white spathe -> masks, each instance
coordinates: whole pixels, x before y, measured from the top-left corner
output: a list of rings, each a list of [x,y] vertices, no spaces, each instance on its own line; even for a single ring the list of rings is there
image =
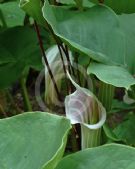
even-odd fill
[[[61,83],[63,78],[64,78],[65,74],[63,68],[63,66],[59,50],[57,45],[53,45],[53,46],[49,48],[46,52],[46,56],[51,70],[55,80],[57,86],[59,91],[60,91],[61,87]],[[48,106],[49,105],[62,106],[59,104],[61,104],[58,99],[57,94],[55,90],[54,85],[50,76],[46,65],[43,58],[42,57],[42,61],[45,68],[45,100]],[[63,51],[62,54],[65,66],[67,66],[67,60],[65,55]],[[69,56],[71,60],[72,56],[72,55],[70,51],[69,50]]]
[[[87,148],[90,146],[88,142],[89,142],[89,139],[92,139],[88,133],[91,130],[97,130],[101,128],[105,122],[106,120],[106,111],[102,104],[101,103],[91,91],[85,88],[80,87],[71,77],[69,73],[67,71],[67,74],[73,85],[76,87],[76,91],[66,97],[65,102],[66,116],[69,120],[70,118],[71,123],[74,124],[80,123],[81,124],[82,134],[82,149]],[[95,124],[90,124],[93,123],[92,121],[94,113],[97,113],[99,118],[99,121]],[[84,144],[88,143],[87,144],[87,145]],[[84,133],[85,131],[85,135]],[[85,137],[86,135],[86,139]],[[95,111],[97,112],[94,112]]]

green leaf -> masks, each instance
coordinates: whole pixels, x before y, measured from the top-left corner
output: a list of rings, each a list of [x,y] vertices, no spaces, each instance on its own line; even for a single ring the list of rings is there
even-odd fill
[[[99,5],[89,8],[88,8],[83,11],[73,10],[72,8],[66,7],[58,7],[49,5],[48,1],[46,1],[44,6],[43,9],[43,13],[44,17],[51,26],[55,34],[61,38],[65,42],[79,52],[84,53],[82,54],[87,55],[93,59],[100,62],[107,63],[117,63],[124,64],[125,47],[125,43],[124,36],[119,27],[119,22],[118,18],[114,12],[108,8],[104,6]]]
[[[93,74],[97,76],[97,78],[104,82],[108,84],[110,84],[117,87],[123,87],[127,89],[129,89],[130,86],[134,84],[135,84],[135,80],[131,74],[123,67],[119,66],[114,66],[106,65],[98,63],[94,63],[94,62],[90,64],[87,70],[88,75],[89,74]]]
[[[60,162],[56,168],[57,169],[98,169],[106,169],[104,168],[113,169],[134,169],[135,167],[135,163],[134,159],[135,155],[135,149],[130,147],[116,144],[112,144],[108,145],[105,145],[100,147],[88,149],[83,151],[81,151],[72,155],[70,155],[66,157]]]
[[[20,0],[20,8],[22,8],[26,13],[32,17],[39,23],[42,25],[46,24],[45,23],[45,21],[42,14],[42,7],[43,5],[41,0]]]
[[[127,144],[131,145],[135,145],[135,124],[134,126],[135,122],[135,115],[131,115],[127,118],[114,129],[114,132],[117,137],[118,138],[122,140]]]
[[[104,124],[103,129],[105,133],[105,134],[108,138],[109,139],[113,141],[117,141],[115,142],[122,141],[118,138],[117,137],[112,130],[107,124]]]
[[[110,7],[117,13],[135,13],[135,1],[133,0],[104,0],[104,4]],[[98,0],[90,0],[91,2],[98,3]]]
[[[1,52],[0,61],[0,66],[3,64],[12,63],[10,62],[15,62],[15,59],[13,58],[11,53],[7,51],[7,50],[4,46],[3,47],[1,43],[0,46],[0,54]]]
[[[130,111],[131,110],[135,109],[135,104],[127,104],[122,101],[121,101],[114,99],[112,103],[112,108],[110,113],[122,112],[126,110]]]
[[[24,21],[25,14],[19,7],[18,2],[8,2],[6,3],[0,4],[0,11],[1,11],[7,26],[7,27],[22,26]],[[0,19],[1,21],[1,17]]]
[[[32,28],[26,27],[14,27],[1,32],[0,35],[0,54],[1,52],[0,61],[0,88],[4,88],[9,86],[18,79],[21,75],[21,74],[25,67],[32,67],[38,70],[39,70],[42,68],[42,64],[40,50],[39,48],[37,39],[36,34]]]
[[[1,169],[7,169],[11,168],[16,169],[54,169],[58,162],[62,157],[65,148],[67,137],[68,132],[71,127],[70,122],[66,118],[54,115],[49,114],[44,112],[33,112],[31,113],[26,113],[9,118],[0,120],[0,165]]]
[[[119,15],[120,25],[122,30],[125,34],[126,40],[126,55],[125,62],[129,71],[133,74],[135,74],[135,49],[134,45],[135,39],[135,28],[134,30],[135,24],[135,14],[122,14],[124,15]]]

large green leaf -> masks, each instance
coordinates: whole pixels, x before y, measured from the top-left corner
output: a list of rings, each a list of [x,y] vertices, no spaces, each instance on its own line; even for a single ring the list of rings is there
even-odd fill
[[[126,57],[125,61],[128,69],[132,74],[135,74],[135,28],[134,30],[135,24],[135,14],[122,14],[124,15],[119,15],[119,17],[121,28],[125,34],[126,40]]]
[[[135,84],[135,79],[130,75],[132,74],[133,76],[135,73],[135,50],[134,46],[135,36],[135,29],[134,31],[135,23],[135,18],[134,20],[135,14],[122,14],[124,15],[119,15],[120,26],[122,31],[124,32],[126,40],[125,60],[125,67],[111,66],[95,63],[90,64],[89,68],[88,69],[88,73],[92,73],[96,75],[98,78],[106,83],[108,83],[118,87],[124,87],[128,89],[131,85]],[[132,73],[130,74],[129,74],[129,72]]]
[[[99,5],[89,8],[88,8],[83,11],[73,10],[72,8],[66,7],[58,7],[49,5],[48,1],[47,0],[43,8],[43,13],[44,17],[51,26],[55,34],[61,38],[68,44],[78,51],[84,54],[89,56],[93,59],[102,62],[110,63],[114,62],[117,63],[124,64],[125,46],[124,36],[119,27],[119,21],[115,13],[107,7]]]
[[[41,0],[20,0],[20,7],[28,14],[32,17],[39,23],[42,25],[46,24],[45,23],[42,13],[42,5],[43,5]]]
[[[105,125],[104,123],[103,129],[106,136],[109,141],[115,141],[116,142],[121,141],[114,133],[110,127],[109,127],[107,123]]]
[[[135,115],[131,115],[128,117],[114,129],[114,132],[117,137],[118,138],[122,140],[127,144],[131,145],[135,145]]]
[[[117,13],[135,13],[135,1],[133,0],[104,0],[104,4],[108,5],[110,7]],[[90,0],[91,2],[98,3],[98,0]]]
[[[20,76],[25,67],[33,67],[39,70],[42,66],[40,50],[39,48],[37,39],[36,34],[32,28],[26,27],[15,27],[6,30],[0,33],[0,88],[4,88],[7,87],[17,80]]]
[[[4,64],[12,62],[15,62],[14,58],[13,58],[11,53],[7,51],[7,50],[1,43],[0,46],[0,54],[1,52],[0,59],[0,67],[3,63]]]
[[[54,169],[58,162],[61,158],[63,154],[66,143],[67,137],[68,132],[71,127],[70,122],[66,118],[54,115],[49,114],[44,112],[35,112],[31,113],[27,113],[9,118],[0,120],[0,169],[7,169],[11,168],[16,169]]]
[[[8,2],[6,3],[0,4],[0,10],[2,13],[4,19],[6,23],[7,27],[11,27],[20,25],[22,26],[24,21],[25,13],[19,8],[18,3],[19,2]],[[0,22],[2,18],[0,16]]]
[[[129,89],[130,86],[134,84],[135,84],[135,80],[133,76],[126,70],[126,68],[118,66],[114,66],[106,65],[98,63],[93,63],[95,62],[91,63],[90,64],[87,71],[88,74],[93,74],[97,76],[100,80],[108,84],[115,85],[113,86],[119,87],[123,87],[127,89]]]
[[[135,153],[135,149],[127,146],[119,145],[115,144],[111,144],[109,145],[105,145],[100,147],[88,149],[83,151],[81,151],[72,155],[70,155],[66,157],[60,162],[56,168],[57,169],[98,169],[134,169],[135,167],[135,159],[134,161]]]

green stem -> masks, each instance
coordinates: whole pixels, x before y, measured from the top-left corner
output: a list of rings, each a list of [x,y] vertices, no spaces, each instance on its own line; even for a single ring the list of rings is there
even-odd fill
[[[87,127],[83,125],[81,125],[82,141],[82,149],[90,148],[92,147],[96,147],[100,145],[101,143],[101,128],[97,129],[90,129]],[[98,122],[100,117],[100,116],[97,103],[96,101],[93,101],[93,105],[92,103],[91,107],[92,105],[91,110],[93,110],[91,114],[91,117],[89,117],[90,121],[87,123],[92,124],[94,124]]]
[[[27,77],[24,75],[25,73],[22,75],[20,82],[20,83],[22,90],[22,94],[24,102],[25,108],[26,110],[24,111],[32,111],[32,107],[30,101],[27,89],[26,84]]]
[[[105,108],[108,113],[111,109],[112,105],[112,103],[115,91],[115,87],[109,84],[105,83],[101,81],[100,80],[100,84],[98,85],[100,85],[99,90],[98,97],[101,102]],[[100,133],[101,134],[103,133],[101,132],[105,132],[101,130]]]
[[[82,149],[83,151],[83,149],[95,147],[100,146],[101,142],[101,129],[93,130],[91,130],[86,127],[82,125],[81,126],[81,131],[82,135],[81,139],[82,145],[81,144]]]
[[[108,113],[111,109],[113,97],[114,97],[115,87],[109,84],[103,83],[105,82],[100,82],[99,93],[98,97],[101,102],[106,109],[106,110]]]

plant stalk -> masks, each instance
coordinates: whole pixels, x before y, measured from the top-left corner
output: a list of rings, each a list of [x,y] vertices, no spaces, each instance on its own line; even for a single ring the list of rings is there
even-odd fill
[[[82,145],[81,143],[82,149],[83,149],[95,147],[100,146],[101,142],[101,130],[102,130],[101,128],[97,129],[90,129],[87,127],[81,124],[81,135]],[[90,124],[94,124],[98,122],[100,117],[100,116],[97,103],[96,101],[92,101],[94,102],[92,103],[91,108],[92,112],[90,118],[89,116],[90,121],[87,122]]]
[[[66,83],[67,91],[68,95],[70,90],[69,87],[69,83],[67,79],[66,67],[64,62],[64,58],[63,57],[61,48],[59,44],[57,44],[59,51],[62,63],[63,67],[63,69],[66,79]]]
[[[32,108],[28,93],[26,85],[27,76],[24,75],[26,74],[23,74],[20,81],[21,88],[22,90],[22,94],[24,102],[25,108],[26,110],[24,111],[32,111]]]
[[[37,21],[34,22],[37,35],[39,42],[40,47],[42,55],[48,70],[50,76],[52,81],[57,94],[59,100],[62,101],[59,91],[57,86],[52,72],[47,59],[44,49],[43,44],[40,33],[38,26],[36,22]]]
[[[114,95],[115,89],[115,87],[109,84],[107,84],[105,83],[100,81],[99,93],[98,97],[101,102],[106,109],[107,112],[111,110],[112,103]]]
[[[100,146],[101,142],[101,129],[93,130],[88,129],[86,126],[81,125],[81,134],[82,132],[81,139],[81,147],[82,151],[83,149],[95,147]]]

